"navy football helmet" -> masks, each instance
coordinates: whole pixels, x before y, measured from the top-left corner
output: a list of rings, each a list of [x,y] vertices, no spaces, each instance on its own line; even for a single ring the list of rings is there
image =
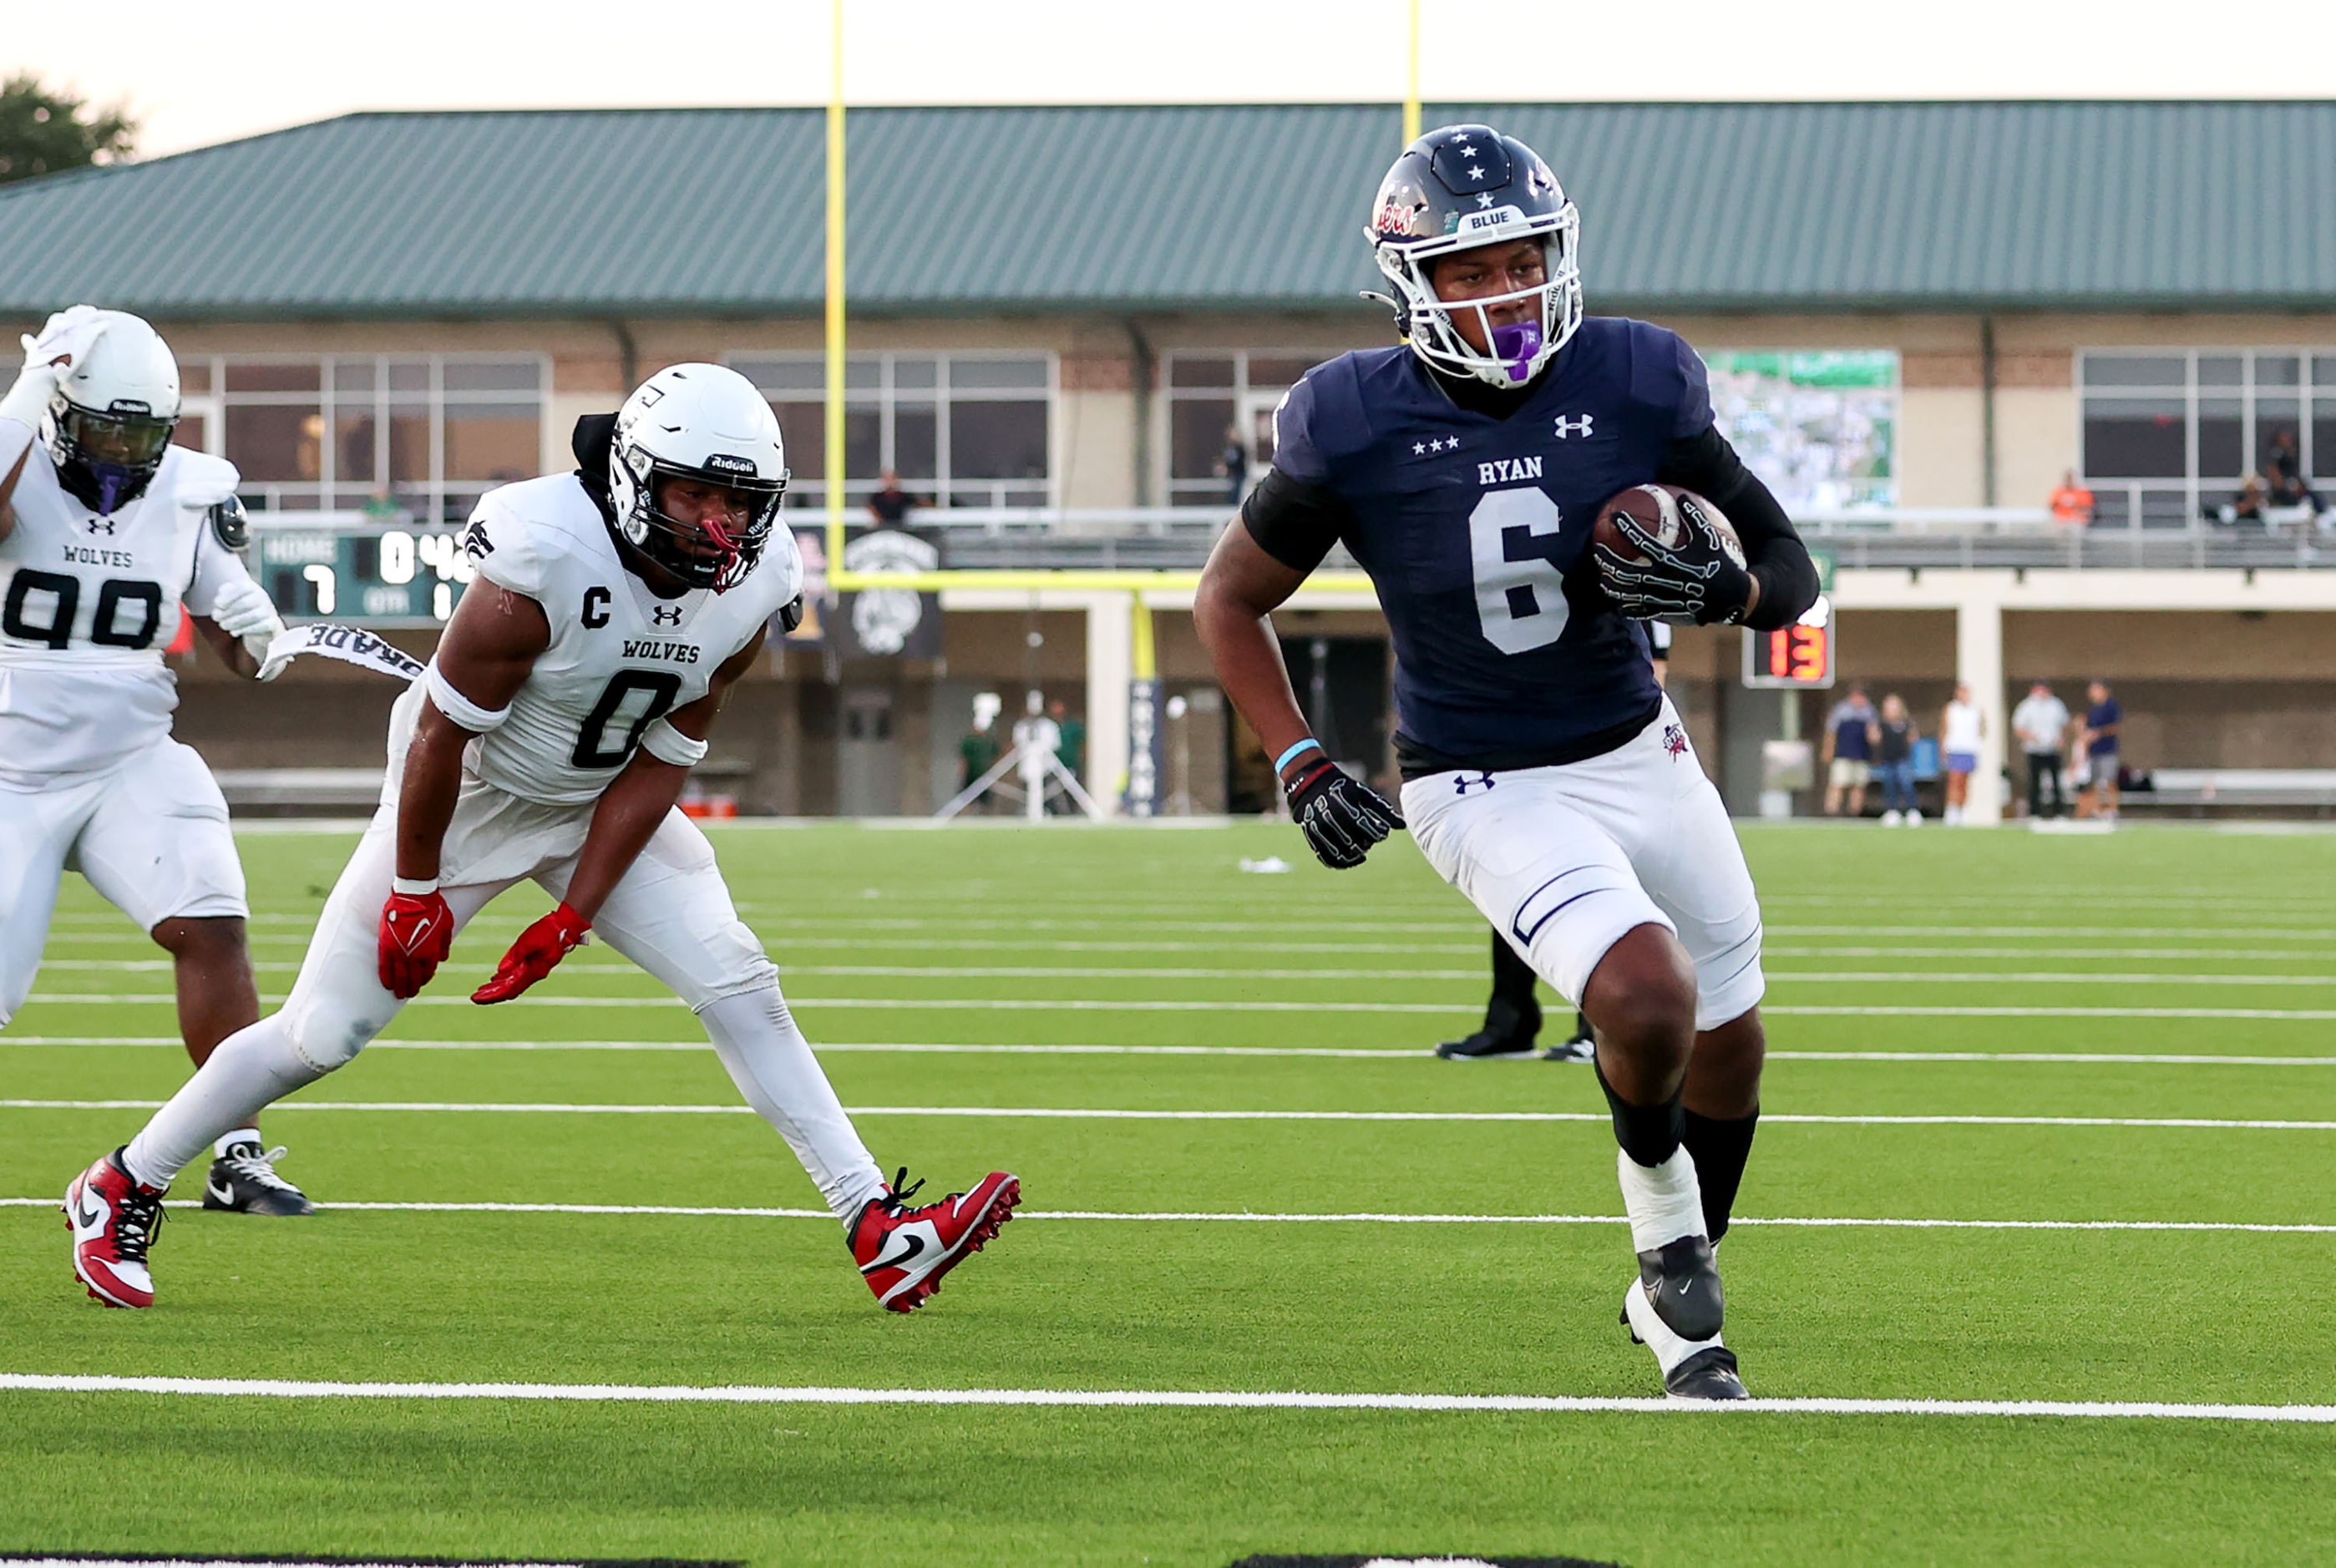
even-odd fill
[[[1525,144],[1482,124],[1460,124],[1428,131],[1405,150],[1382,180],[1366,231],[1380,269],[1395,286],[1399,329],[1420,359],[1437,369],[1511,388],[1529,382],[1577,329],[1583,315],[1578,257],[1579,214],[1543,160]],[[1545,280],[1536,288],[1460,302],[1439,299],[1430,278],[1435,261],[1464,250],[1533,238],[1544,246]],[[1538,319],[1494,327],[1487,310],[1539,295]],[[1455,326],[1455,314],[1476,311],[1490,353],[1473,347]]]

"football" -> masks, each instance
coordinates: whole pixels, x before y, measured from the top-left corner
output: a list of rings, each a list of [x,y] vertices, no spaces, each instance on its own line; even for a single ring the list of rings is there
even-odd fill
[[[1711,523],[1725,553],[1738,566],[1746,566],[1746,556],[1737,533],[1720,508],[1705,498],[1676,486],[1652,483],[1633,486],[1608,498],[1601,507],[1593,527],[1593,541],[1630,561],[1644,558],[1615,520],[1618,514],[1627,513],[1644,531],[1667,547],[1679,543],[1686,524],[1680,511],[1682,503],[1698,508]]]

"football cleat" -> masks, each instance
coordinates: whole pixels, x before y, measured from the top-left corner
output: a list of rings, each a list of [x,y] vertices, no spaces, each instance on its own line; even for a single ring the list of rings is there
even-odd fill
[[[1584,1016],[1577,1011],[1575,1031],[1572,1038],[1549,1048],[1543,1053],[1543,1060],[1552,1061],[1584,1063],[1594,1061],[1596,1045],[1594,1032]]]
[[[1724,1316],[1724,1296],[1712,1247],[1703,1236],[1696,1235],[1677,1239],[1656,1250],[1640,1253],[1640,1289],[1653,1312],[1675,1333],[1691,1341],[1713,1339],[1720,1333]]]
[[[70,1184],[63,1205],[66,1222],[73,1236],[73,1270],[92,1298],[112,1308],[144,1308],[151,1305],[155,1295],[146,1256],[163,1218],[163,1188],[148,1187],[132,1179],[121,1164],[121,1150],[97,1160]]]
[[[1533,1057],[1542,1020],[1538,1004],[1531,1002],[1522,1010],[1510,1002],[1496,999],[1488,1005],[1484,1028],[1462,1040],[1443,1042],[1435,1049],[1436,1057],[1446,1060],[1494,1060]]]
[[[883,1308],[899,1312],[910,1312],[939,1290],[943,1277],[959,1262],[991,1240],[1011,1217],[1020,1196],[1018,1177],[1006,1172],[992,1172],[968,1192],[950,1195],[935,1203],[913,1208],[905,1205],[923,1184],[906,1185],[907,1170],[902,1167],[885,1194],[863,1205],[848,1231],[849,1245],[865,1280]]]
[[[1721,1341],[1717,1329],[1707,1338],[1692,1341],[1677,1332],[1659,1315],[1643,1282],[1634,1282],[1627,1291],[1621,1320],[1634,1342],[1645,1345],[1655,1354],[1669,1396],[1682,1399],[1741,1399],[1750,1398],[1739,1376],[1734,1354]]]
[[[281,1146],[264,1150],[257,1136],[229,1141],[215,1157],[207,1178],[202,1204],[205,1209],[277,1216],[300,1216],[313,1214],[316,1206],[300,1190],[276,1172],[272,1164],[287,1151]]]

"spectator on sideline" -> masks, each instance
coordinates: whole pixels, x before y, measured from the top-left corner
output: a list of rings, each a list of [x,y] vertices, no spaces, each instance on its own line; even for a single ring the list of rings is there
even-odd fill
[[[1828,779],[1824,808],[1825,816],[1841,815],[1845,795],[1850,816],[1863,816],[1865,789],[1871,779],[1873,756],[1879,733],[1875,711],[1862,682],[1853,682],[1847,694],[1828,714],[1824,748]]]
[[[1228,426],[1225,432],[1224,446],[1215,471],[1227,480],[1226,500],[1231,504],[1239,505],[1247,494],[1246,478],[1249,465],[1249,454],[1237,426]]]
[[[2065,471],[2062,482],[2051,494],[2049,504],[2054,524],[2066,526],[2085,526],[2092,520],[2096,499],[2092,491],[2079,483],[2072,469]]]
[[[1944,822],[1951,826],[1963,824],[1971,777],[1977,769],[1984,735],[1984,717],[1973,701],[1968,684],[1957,683],[1952,701],[1943,708],[1940,732],[1945,791]]]
[[[2294,431],[2282,429],[2272,437],[2264,459],[2264,472],[2267,482],[2269,504],[2275,507],[2308,506],[2317,509],[2317,499],[2304,473]]]
[[[898,527],[904,522],[914,503],[913,498],[901,489],[897,471],[887,468],[881,474],[881,489],[870,497],[867,508],[872,520],[880,527]]]
[[[2071,719],[2068,710],[2045,682],[2038,681],[2012,714],[2012,727],[2025,754],[2029,776],[2029,810],[2031,817],[2061,816],[2068,808],[2063,765],[2063,745]]]
[[[1883,810],[1882,824],[1885,827],[1919,825],[1922,819],[1914,794],[1913,749],[1919,733],[1903,700],[1894,692],[1884,697],[1877,727],[1874,773],[1882,785]]]
[[[985,713],[961,740],[959,746],[962,773],[959,789],[969,788],[997,763],[1000,755],[999,742]],[[993,795],[986,794],[971,807],[978,813],[986,813],[992,809]]]
[[[2079,733],[2079,743],[2088,757],[2096,815],[2113,822],[2117,816],[2121,741],[2122,709],[2106,682],[2096,679],[2088,688],[2088,709]]]
[[[1070,716],[1065,702],[1058,698],[1048,703],[1048,716],[1055,725],[1057,738],[1057,756],[1064,767],[1085,784],[1084,758],[1085,730],[1083,719]],[[1053,801],[1053,808],[1066,815],[1076,814],[1078,808],[1066,791]]]

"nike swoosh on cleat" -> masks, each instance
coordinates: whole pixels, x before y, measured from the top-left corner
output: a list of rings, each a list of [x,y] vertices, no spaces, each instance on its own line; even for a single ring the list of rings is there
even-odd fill
[[[77,1237],[85,1237],[101,1234],[111,1212],[110,1206],[83,1186],[76,1194],[76,1206],[73,1216]]]
[[[905,1250],[893,1256],[881,1254],[861,1269],[864,1276],[884,1268],[904,1266],[922,1254],[927,1247],[922,1237],[912,1233],[897,1233],[885,1243],[888,1252],[895,1241],[904,1244]]]

